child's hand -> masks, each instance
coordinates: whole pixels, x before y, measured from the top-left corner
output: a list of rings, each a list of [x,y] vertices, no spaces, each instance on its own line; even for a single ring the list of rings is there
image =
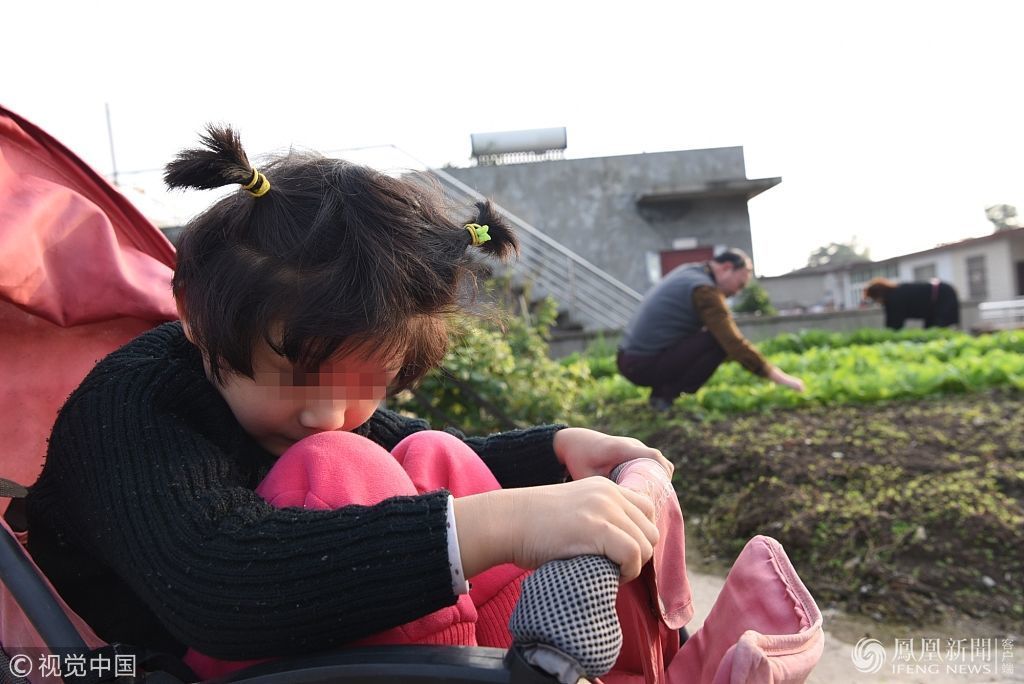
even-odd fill
[[[529,570],[551,560],[590,554],[606,556],[618,565],[623,582],[636,578],[652,554],[660,533],[653,522],[654,508],[648,497],[621,487],[605,478],[592,477],[564,484],[502,490],[456,499],[455,507],[459,545],[465,573],[470,577],[492,566],[508,561]]]
[[[607,476],[620,463],[638,458],[647,458],[657,460],[671,477],[674,467],[657,449],[650,448],[637,439],[619,436],[613,436],[583,428],[565,428],[556,433],[554,439],[554,448],[557,458],[565,466],[573,480],[579,480],[594,475]]]
[[[513,527],[518,525],[520,544],[513,562],[521,567],[536,567],[549,560],[589,554],[605,555],[619,566],[623,581],[628,581],[638,576],[642,567],[651,557],[660,533],[653,522],[654,506],[648,497],[616,485],[604,477],[588,477],[575,482],[558,485],[508,490],[516,494]]]

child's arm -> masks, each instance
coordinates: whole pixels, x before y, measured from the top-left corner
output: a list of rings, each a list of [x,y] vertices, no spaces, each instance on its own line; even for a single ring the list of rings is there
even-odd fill
[[[142,379],[144,395],[154,388],[159,400],[144,402],[115,386],[73,396],[62,411],[51,440],[47,469],[30,502],[32,534],[40,544],[49,539],[76,552],[73,568],[60,556],[50,556],[46,569],[76,579],[78,595],[99,611],[128,595],[139,598],[174,638],[215,657],[231,659],[284,656],[334,647],[422,616],[454,602],[447,546],[447,493],[392,498],[372,507],[350,506],[334,511],[272,508],[248,487],[247,454],[226,455],[224,450],[242,446],[238,437],[223,431],[216,442],[192,428],[177,415],[146,407],[177,401],[175,408],[209,415],[208,425],[229,425],[230,416],[217,394],[198,395],[183,375],[169,372]],[[116,616],[123,624],[144,619],[151,628],[153,616]],[[143,376],[148,370],[140,366],[132,372]]]
[[[579,555],[605,555],[619,566],[623,581],[628,581],[639,575],[642,566],[651,556],[659,534],[653,521],[654,508],[650,499],[644,495],[619,486],[603,477],[590,477],[575,482],[519,489],[500,490],[454,500],[460,552],[465,573],[470,576],[495,565],[510,562],[525,568],[535,568],[549,560],[575,557]]]
[[[557,433],[566,426],[560,425],[546,425],[499,433],[485,437],[468,437],[459,431],[451,428],[444,430],[462,440],[478,454],[504,488],[551,484],[565,480],[567,473],[564,465],[555,453],[554,440]],[[381,409],[376,412],[364,428],[356,431],[390,450],[400,441],[414,432],[430,429],[430,425],[422,419],[406,417],[389,410]]]
[[[478,454],[504,488],[535,486],[564,481],[567,473],[572,479],[581,479],[593,475],[607,476],[616,465],[637,458],[657,459],[670,475],[674,467],[660,452],[633,438],[614,436],[583,428],[568,428],[563,425],[548,425],[509,431],[484,437],[467,437],[459,431],[451,429],[445,430],[461,439]],[[368,424],[367,435],[389,450],[404,437],[417,431],[430,429],[424,420],[404,417],[392,411],[378,410]]]
[[[605,554],[621,566],[624,578],[633,578],[650,555],[650,546],[656,541],[657,531],[649,519],[653,514],[647,500],[604,479],[617,464],[640,457],[657,460],[670,475],[674,467],[659,452],[634,439],[607,435],[589,429],[544,426],[496,434],[485,438],[466,438],[459,432],[448,430],[475,449],[506,490],[455,499],[455,512],[460,552],[466,576],[507,561],[525,567],[535,567],[548,560],[584,554]],[[369,422],[369,436],[388,448],[387,434],[392,440],[429,427],[426,422],[381,410]],[[563,480],[567,471],[577,482],[551,486],[535,486]]]
[[[557,459],[565,466],[573,480],[577,480],[592,476],[608,477],[611,471],[617,466],[627,461],[643,458],[657,461],[671,477],[674,467],[662,454],[659,450],[649,447],[635,438],[614,436],[584,428],[565,428],[554,435],[553,446]]]

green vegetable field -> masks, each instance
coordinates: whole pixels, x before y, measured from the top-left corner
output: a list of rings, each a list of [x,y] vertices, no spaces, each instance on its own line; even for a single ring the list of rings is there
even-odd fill
[[[780,540],[819,602],[886,621],[918,623],[943,615],[972,616],[1020,627],[1024,624],[1024,361],[1024,331],[977,336],[946,330],[889,331],[869,329],[843,334],[814,331],[780,336],[758,345],[771,362],[806,381],[807,391],[800,395],[754,376],[734,363],[725,363],[696,395],[680,397],[669,414],[653,414],[647,406],[648,390],[634,386],[617,374],[612,345],[596,344],[587,353],[555,361],[547,356],[546,334],[555,314],[553,306],[536,312],[530,323],[516,317],[500,325],[469,320],[445,362],[445,371],[428,377],[417,394],[406,393],[392,400],[395,408],[427,417],[435,426],[454,425],[473,435],[544,422],[561,422],[636,437],[657,448],[677,465],[675,483],[686,518],[688,545],[727,565],[749,537],[765,533]]]
[[[567,362],[587,361],[594,383],[581,393],[594,427],[610,432],[635,436],[662,450],[677,466],[675,482],[687,520],[688,538],[706,555],[727,565],[749,537],[765,533],[780,540],[819,602],[884,621],[917,624],[949,616],[968,616],[1020,628],[1024,625],[1024,385],[1024,332],[1006,332],[978,337],[955,331],[912,331],[897,333],[867,329],[846,335],[816,332],[782,336],[760,345],[772,362],[806,380],[807,393],[797,394],[749,374],[734,363],[725,364],[697,395],[680,397],[669,416],[652,415],[645,405],[646,390],[637,389],[617,375],[607,350]]]
[[[755,377],[733,362],[724,364],[697,394],[680,397],[675,406],[682,411],[721,414],[779,408],[871,402],[972,392],[1001,387],[1024,390],[1024,332],[1010,331],[975,338],[965,333],[932,330],[902,333],[862,331],[845,335],[815,332],[781,336],[759,346],[771,362],[806,381],[807,392],[798,394]],[[621,401],[641,397],[645,391],[635,387],[616,374],[612,356],[588,357],[595,385],[583,394],[593,409],[601,412],[608,397]]]

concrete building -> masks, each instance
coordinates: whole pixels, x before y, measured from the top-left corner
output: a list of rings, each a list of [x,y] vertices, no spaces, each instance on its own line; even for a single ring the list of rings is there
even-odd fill
[[[587,333],[615,333],[625,327],[647,289],[673,268],[685,262],[705,260],[728,245],[751,251],[751,233],[747,200],[781,182],[779,178],[746,179],[743,147],[734,147],[568,160],[560,158],[563,149],[550,149],[550,142],[528,147],[505,144],[556,132],[564,149],[564,129],[480,134],[506,146],[492,153],[478,155],[475,167],[427,170],[455,205],[466,205],[488,196],[506,211],[521,241],[521,255],[509,268],[509,273],[533,298],[551,295],[560,303],[560,332],[581,329]],[[181,226],[164,228],[169,238],[176,239]],[[386,167],[416,168],[408,159]]]
[[[551,160],[445,169],[447,173],[484,195],[635,290],[643,293],[666,272],[682,263],[706,259],[720,249],[730,245],[751,252],[751,231],[746,201],[781,182],[780,178],[747,179],[742,146],[595,158]]]
[[[936,277],[953,285],[964,302],[1002,301],[1024,296],[1024,228],[1015,228],[884,260],[837,266],[802,269],[780,276],[758,279],[780,312],[816,312],[854,309],[859,307],[865,285],[872,277],[884,277],[901,282],[924,281]]]
[[[848,287],[849,279],[848,266],[825,266],[803,268],[780,276],[768,277],[758,277],[757,281],[767,291],[772,303],[781,315],[795,314],[799,313],[843,310],[847,308],[844,297]]]

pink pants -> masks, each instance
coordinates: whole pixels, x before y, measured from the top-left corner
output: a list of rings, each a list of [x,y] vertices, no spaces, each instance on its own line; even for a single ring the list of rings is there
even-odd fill
[[[323,432],[296,443],[281,456],[256,492],[273,506],[331,510],[352,504],[373,505],[387,498],[447,489],[456,498],[500,489],[500,485],[476,453],[454,436],[437,430],[414,433],[400,442],[391,453],[366,438],[348,432]],[[352,643],[356,646],[387,644],[479,645],[506,648],[512,643],[507,625],[527,571],[507,563],[490,569],[472,578],[470,594],[459,596],[455,604],[405,624]],[[203,680],[222,675],[262,661],[222,661],[190,649],[184,660]]]
[[[666,479],[659,491],[658,478],[642,476],[644,469],[661,469],[657,464],[637,462],[619,482],[651,497],[659,508],[658,523],[662,535],[652,563],[646,566],[640,580],[621,587],[617,607],[624,638],[623,650],[614,670],[602,679],[610,684],[649,682],[724,684],[731,681],[771,684],[802,682],[820,657],[823,645],[820,613],[778,543],[762,536],[751,540],[738,559],[704,625],[680,650],[675,629],[689,620],[692,608],[684,561],[683,524],[679,504]],[[441,432],[419,432],[405,439],[391,453],[352,433],[327,432],[305,439],[285,452],[256,491],[274,506],[328,509],[351,504],[371,505],[387,498],[447,488],[456,497],[499,489],[497,481],[472,450],[456,438]],[[508,646],[511,640],[506,627],[526,572],[510,564],[489,569],[473,578],[471,593],[459,597],[455,605],[350,644],[419,644]],[[190,650],[184,659],[203,680],[222,675],[262,661],[221,661]]]

